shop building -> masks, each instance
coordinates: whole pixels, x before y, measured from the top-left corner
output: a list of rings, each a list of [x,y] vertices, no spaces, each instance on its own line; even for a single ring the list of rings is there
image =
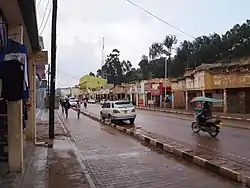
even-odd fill
[[[7,51],[0,51],[4,58],[3,57],[1,64],[1,70],[7,70],[3,62],[19,62],[21,79],[18,81],[17,75],[16,73],[12,79],[8,76],[1,74],[2,81],[1,90],[1,116],[0,120],[1,132],[1,143],[7,142],[6,144],[0,146],[2,158],[6,154],[9,170],[14,172],[22,170],[24,166],[24,151],[25,153],[24,142],[27,142],[24,138],[24,132],[23,128],[26,127],[25,134],[27,140],[31,140],[35,145],[36,141],[36,121],[35,117],[36,111],[36,64],[37,54],[40,50],[36,14],[35,1],[17,0],[0,0],[1,17],[1,38],[4,32],[10,40],[6,41],[5,45],[8,45]],[[28,105],[30,103],[30,108],[27,115],[27,125],[24,121],[23,107]],[[19,92],[10,91],[15,87],[7,85],[7,80],[11,80],[16,85],[15,89],[20,88]],[[26,92],[26,98],[23,98],[24,87]],[[22,79],[21,72],[25,72]],[[8,92],[14,96],[7,95]],[[5,100],[8,100],[7,107]],[[14,49],[14,45],[19,48]],[[9,74],[13,76],[14,72]],[[16,57],[12,55],[16,53]],[[20,92],[20,96],[16,95]],[[27,94],[30,94],[29,98]]]

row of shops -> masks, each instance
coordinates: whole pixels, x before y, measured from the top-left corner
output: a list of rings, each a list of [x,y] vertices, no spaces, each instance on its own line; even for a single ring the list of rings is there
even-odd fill
[[[90,97],[97,100],[106,99],[116,100],[125,99],[132,101],[135,105],[142,106],[149,106],[173,108],[191,110],[197,106],[197,104],[191,104],[190,102],[192,98],[199,96],[204,96],[224,100],[224,102],[212,104],[211,105],[214,111],[230,113],[250,113],[250,75],[248,70],[250,70],[250,58],[234,62],[233,62],[225,68],[220,64],[203,64],[195,69],[191,69],[187,70],[182,78],[174,79],[167,79],[165,82],[164,79],[154,79],[145,81],[135,84],[125,84],[114,86],[110,83],[109,87],[105,86],[97,88],[93,91],[89,92]]]
[[[24,167],[24,158],[27,156],[25,152],[27,151],[24,143],[29,140],[34,144],[36,143],[36,76],[37,63],[43,64],[47,62],[47,55],[45,58],[43,52],[41,52],[41,46],[39,42],[39,38],[37,24],[35,1],[17,0],[1,0],[0,3],[0,83],[0,151],[1,166],[6,163],[7,168],[1,168],[1,170],[6,169],[11,172],[16,172],[22,170]]]

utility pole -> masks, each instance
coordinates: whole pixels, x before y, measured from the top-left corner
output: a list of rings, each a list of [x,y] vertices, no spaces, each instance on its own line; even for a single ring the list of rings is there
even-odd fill
[[[50,91],[50,87],[48,86],[50,86],[49,82],[50,84],[50,64],[48,64],[48,67],[47,78],[48,76],[47,81],[47,91],[48,97],[50,92],[48,91]]]
[[[54,113],[55,107],[55,91],[56,65],[56,37],[57,19],[57,0],[53,0],[52,20],[52,24],[51,41],[51,73],[50,86],[49,105],[49,138],[50,140],[54,139],[54,129],[55,111]],[[51,143],[49,143],[49,147],[51,147],[54,145]]]
[[[167,85],[168,69],[168,58],[166,55],[165,62],[165,71],[164,72],[165,74],[164,78],[165,76],[164,81],[164,86],[165,84],[164,91],[164,103],[166,103],[166,99],[167,89],[166,85]]]

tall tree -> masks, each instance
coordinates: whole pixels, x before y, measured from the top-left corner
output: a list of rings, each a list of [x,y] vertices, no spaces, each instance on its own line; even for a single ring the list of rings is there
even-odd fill
[[[92,72],[90,72],[89,75],[95,77],[95,74]]]

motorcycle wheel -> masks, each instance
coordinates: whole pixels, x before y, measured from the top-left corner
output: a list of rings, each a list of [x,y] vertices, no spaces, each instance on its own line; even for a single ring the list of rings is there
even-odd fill
[[[199,133],[200,129],[200,126],[196,123],[198,122],[193,122],[191,125],[192,129],[194,133]]]
[[[210,131],[209,132],[210,136],[215,138],[215,136],[216,138],[219,133],[219,130],[216,126],[212,125]]]

